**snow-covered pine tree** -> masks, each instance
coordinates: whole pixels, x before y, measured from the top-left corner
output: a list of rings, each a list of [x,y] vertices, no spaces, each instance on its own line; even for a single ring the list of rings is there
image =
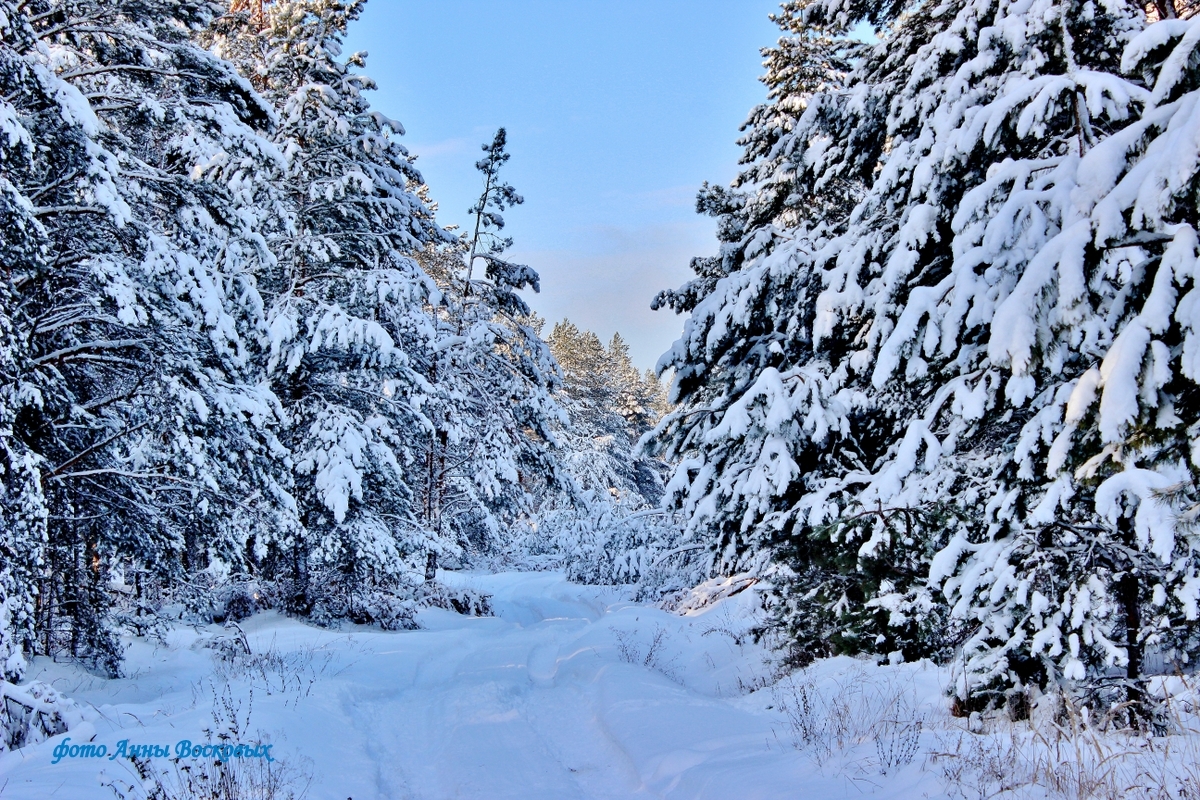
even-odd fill
[[[8,313],[17,312],[10,279],[0,283],[0,518],[4,521],[0,528],[0,680],[19,680],[25,668],[23,654],[34,635],[36,589],[46,544],[48,508],[41,485],[42,459],[16,436],[19,420],[28,414],[27,407],[36,407],[41,392],[22,377],[28,365],[28,354]],[[43,254],[39,227],[9,180],[13,167],[25,158],[33,140],[11,115],[5,120],[12,125],[2,132],[7,142],[0,142],[1,169],[0,224],[14,224],[6,230],[3,260],[19,276]],[[0,43],[0,71],[8,72],[10,52]],[[12,86],[7,75],[0,75],[0,88],[7,89]],[[9,110],[0,105],[0,116]]]
[[[1041,89],[1075,114],[1073,147],[999,167],[963,200],[955,221],[959,260],[1001,263],[1014,281],[988,299],[992,327],[980,362],[1005,378],[1005,396],[1021,424],[985,518],[990,524],[985,539],[956,538],[939,558],[933,579],[942,579],[958,616],[975,628],[964,648],[968,669],[960,692],[1029,680],[1120,690],[1115,697],[1141,703],[1147,671],[1180,669],[1200,656],[1200,532],[1195,523],[1200,503],[1200,390],[1197,242],[1200,201],[1200,70],[1197,66],[1198,23],[1173,19],[1173,12],[1127,41],[1117,75],[1075,75],[1075,97],[1056,95],[1057,87]],[[955,306],[979,306],[983,288],[955,278]],[[1053,110],[1033,104],[1020,112],[1035,127]]]
[[[675,394],[686,404],[660,427],[662,439],[686,458],[669,489],[719,544],[722,568],[763,568],[767,557],[786,555],[793,582],[785,606],[801,648],[816,654],[834,649],[945,655],[961,641],[968,667],[959,695],[1034,683],[1103,684],[1116,666],[1136,685],[1144,646],[1162,647],[1167,658],[1195,657],[1197,547],[1185,510],[1195,503],[1195,377],[1189,351],[1197,206],[1193,108],[1192,24],[1167,19],[1146,30],[1141,8],[1124,3],[952,1],[915,8],[831,2],[790,9],[798,22],[837,33],[864,19],[881,27],[882,41],[863,55],[843,84],[813,93],[761,168],[791,174],[790,210],[759,224],[744,211],[759,206],[761,178],[721,196],[722,255],[694,284],[663,299],[692,312],[683,338],[660,364],[676,368]]]
[[[633,364],[629,352],[629,346],[616,331],[606,348],[606,369],[609,384],[616,390],[614,409],[639,436],[651,426],[653,420],[649,406],[651,398],[647,396],[641,375]]]
[[[570,421],[556,433],[562,444],[564,465],[581,488],[597,497],[630,498],[635,511],[643,505],[656,505],[662,494],[662,463],[637,454],[637,442],[655,421],[648,406],[651,399],[643,393],[645,385],[629,356],[628,347],[617,332],[607,349],[593,332],[581,330],[567,319],[554,326],[547,342],[564,375],[561,399]]]
[[[254,277],[272,259],[256,229],[263,215],[258,194],[281,164],[277,151],[258,134],[273,115],[229,65],[211,56],[189,40],[217,8],[207,2],[35,0],[12,10],[5,38],[19,82],[8,98],[14,119],[29,133],[28,168],[5,177],[44,233],[42,260],[13,264],[9,285],[22,316],[11,320],[29,349],[21,376],[25,401],[12,424],[32,481],[38,481],[49,509],[48,543],[40,563],[34,626],[38,650],[80,656],[112,672],[119,667],[119,648],[109,629],[111,589],[128,569],[174,579],[184,570],[239,562],[248,535],[277,526],[286,513],[286,496],[272,497],[277,406],[255,379],[252,353],[267,333]]]
[[[0,528],[0,680],[16,681],[24,674],[24,643],[32,638],[39,561],[44,557],[47,513],[40,482],[40,464],[36,454],[16,436],[17,421],[27,406],[37,406],[41,392],[25,379],[30,356],[26,340],[17,334],[23,326],[12,318],[20,316],[16,285],[27,275],[44,269],[47,250],[45,231],[35,218],[33,205],[18,187],[31,185],[35,146],[33,136],[21,121],[12,100],[24,95],[38,95],[37,101],[51,108],[55,99],[33,75],[30,65],[21,55],[34,39],[14,0],[0,1],[0,225],[5,233],[0,239],[0,261],[5,267],[0,289],[0,518],[5,522]]]
[[[524,201],[500,174],[508,159],[506,130],[501,128],[491,142],[482,146],[484,157],[476,165],[484,180],[483,192],[470,211],[473,231],[454,244],[428,251],[422,260],[438,279],[443,298],[435,310],[439,335],[427,358],[423,373],[434,388],[435,400],[425,409],[435,424],[425,448],[426,476],[422,490],[426,524],[443,536],[449,536],[470,550],[483,553],[503,543],[508,526],[520,515],[530,512],[534,493],[563,480],[553,449],[556,442],[550,426],[562,418],[562,411],[551,395],[560,382],[558,369],[519,290],[540,288],[538,274],[531,268],[509,262],[503,257],[513,240],[502,235],[505,210]],[[436,568],[437,551],[430,549],[429,574]]]
[[[669,400],[668,392],[669,388],[669,379],[661,378],[653,368],[647,368],[643,373],[641,379],[642,386],[641,395],[655,425],[671,411],[672,406]]]
[[[644,596],[658,598],[662,593],[694,585],[701,577],[694,569],[696,560],[676,557],[695,553],[695,547],[679,549],[681,529],[676,515],[658,507],[667,465],[640,452],[638,442],[656,420],[651,407],[656,401],[657,379],[645,380],[632,365],[625,342],[617,333],[607,349],[595,334],[565,320],[555,325],[547,341],[565,377],[557,396],[567,413],[569,423],[557,425],[554,430],[560,444],[564,469],[580,490],[575,492],[559,489],[543,493],[536,512],[528,521],[529,533],[514,543],[519,556],[546,559],[563,569],[572,580],[603,584],[638,584]]]
[[[433,427],[422,410],[432,391],[413,356],[428,351],[437,331],[424,305],[439,298],[436,288],[411,257],[429,243],[449,240],[415,192],[424,183],[399,139],[403,126],[372,110],[365,94],[375,83],[363,74],[364,54],[341,55],[347,26],[362,13],[364,0],[277,0],[266,9],[263,21],[234,17],[219,27],[214,49],[235,58],[276,105],[281,120],[274,136],[287,161],[281,183],[282,224],[267,236],[279,264],[267,285],[271,342],[269,373],[290,421],[286,444],[294,463],[295,493],[304,530],[275,539],[267,549],[267,569],[290,580],[289,607],[323,616],[370,617],[364,594],[417,578],[428,550],[453,551],[456,543],[425,526],[414,508],[413,486],[418,483],[420,443]]]
[[[712,543],[711,573],[770,572],[783,547],[810,603],[788,617],[803,632],[799,647],[814,654],[865,649],[841,638],[864,622],[845,618],[849,603],[831,609],[843,596],[856,597],[855,614],[864,614],[861,582],[879,578],[818,540],[823,526],[840,512],[807,514],[814,506],[823,511],[825,496],[852,503],[843,475],[871,464],[882,436],[851,432],[851,419],[867,402],[861,391],[846,385],[846,367],[814,350],[811,327],[822,275],[794,253],[811,228],[836,234],[862,190],[871,168],[812,179],[809,158],[870,160],[871,140],[850,126],[813,136],[799,126],[837,125],[838,91],[849,82],[850,59],[861,47],[841,36],[846,26],[807,24],[811,3],[790,2],[773,18],[786,34],[776,47],[764,50],[769,101],[753,111],[743,128],[743,172],[729,189],[704,185],[696,209],[718,218],[719,254],[691,262],[698,277],[678,290],[661,293],[653,305],[690,313],[682,337],[659,362],[658,372],[673,371],[670,399],[676,404],[647,443],[677,466],[667,489],[669,500],[685,513],[691,538]],[[859,88],[860,108],[874,111],[881,102]]]

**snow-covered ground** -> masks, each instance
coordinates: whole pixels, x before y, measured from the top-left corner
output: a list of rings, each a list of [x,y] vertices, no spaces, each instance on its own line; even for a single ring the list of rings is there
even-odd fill
[[[963,794],[931,754],[968,734],[949,716],[940,690],[946,675],[930,665],[876,666],[835,658],[769,687],[766,652],[742,636],[750,622],[754,592],[745,592],[684,617],[622,600],[616,590],[573,585],[552,573],[442,576],[494,595],[495,618],[470,618],[435,609],[420,613],[423,631],[323,630],[274,614],[261,614],[243,622],[252,653],[224,659],[212,648],[213,638],[228,635],[220,626],[175,629],[164,646],[135,640],[128,653],[128,678],[104,681],[67,666],[38,660],[30,675],[95,708],[89,721],[45,742],[0,757],[0,796],[7,800],[113,797],[102,781],[133,779],[128,760],[66,759],[52,765],[54,748],[67,736],[116,749],[119,742],[167,745],[208,741],[222,725],[241,727],[240,741],[273,743],[272,752],[301,786],[310,775],[309,798],[437,798],[735,798],[940,797]],[[169,774],[171,761],[160,759],[157,766]]]

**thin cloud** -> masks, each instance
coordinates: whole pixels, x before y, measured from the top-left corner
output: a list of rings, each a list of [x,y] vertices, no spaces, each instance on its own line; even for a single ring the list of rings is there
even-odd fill
[[[464,137],[458,137],[430,143],[405,143],[409,152],[421,158],[433,159],[449,155],[459,155],[472,150],[477,144],[471,139]]]

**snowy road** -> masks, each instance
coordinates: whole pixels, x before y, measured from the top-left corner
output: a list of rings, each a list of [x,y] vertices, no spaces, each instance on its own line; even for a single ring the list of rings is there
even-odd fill
[[[39,661],[33,675],[98,708],[94,741],[114,749],[117,742],[203,741],[224,692],[241,708],[253,740],[273,741],[275,753],[293,768],[312,775],[311,798],[413,798],[419,800],[450,798],[750,798],[890,796],[906,793],[896,781],[856,782],[827,770],[785,743],[769,690],[748,694],[744,687],[766,672],[762,651],[733,637],[747,621],[737,597],[703,614],[685,618],[619,600],[610,590],[573,585],[552,574],[445,576],[493,594],[496,618],[468,618],[437,610],[421,613],[424,630],[414,632],[326,631],[268,613],[243,623],[258,661],[231,671],[197,643],[220,629],[176,631],[165,648],[137,641],[129,651],[129,678],[106,682],[62,666]],[[51,761],[52,741],[0,759],[3,799],[112,797],[96,776],[129,774],[123,762]]]

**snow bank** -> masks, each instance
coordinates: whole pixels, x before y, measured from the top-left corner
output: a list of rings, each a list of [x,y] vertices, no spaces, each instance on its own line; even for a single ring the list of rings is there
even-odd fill
[[[953,719],[943,688],[954,676],[927,662],[887,666],[841,657],[781,676],[767,649],[751,635],[763,612],[755,583],[744,577],[710,583],[679,603],[680,614],[626,601],[618,588],[576,586],[551,573],[476,574],[443,572],[438,578],[453,592],[490,596],[495,617],[465,617],[437,607],[418,612],[423,630],[391,632],[361,627],[334,633],[268,612],[243,621],[237,648],[213,647],[229,631],[215,626],[177,627],[159,644],[129,640],[128,679],[105,680],[41,658],[30,666],[38,680],[64,686],[94,710],[61,712],[69,727],[0,756],[0,782],[6,799],[104,796],[97,779],[139,791],[139,764],[126,759],[52,758],[66,737],[115,750],[117,743],[196,746],[223,737],[258,749],[270,744],[278,779],[315,799],[376,798],[562,800],[566,798],[910,798],[958,796],[989,785],[988,758],[1020,746],[1033,763],[1044,763],[1045,750],[1032,749],[1032,727],[992,715]],[[1064,796],[1037,788],[1045,776],[1016,761],[1012,773],[1029,780],[1027,796]],[[179,779],[170,759],[151,758],[151,773],[167,783]],[[83,709],[46,692],[38,709]],[[1163,688],[1183,697],[1190,689],[1178,681]],[[1057,707],[1047,700],[1033,706],[1043,717]],[[241,774],[268,766],[238,762]],[[1172,747],[1200,740],[1175,736]],[[12,689],[30,699],[35,689]],[[1168,773],[1186,781],[1186,769]]]

